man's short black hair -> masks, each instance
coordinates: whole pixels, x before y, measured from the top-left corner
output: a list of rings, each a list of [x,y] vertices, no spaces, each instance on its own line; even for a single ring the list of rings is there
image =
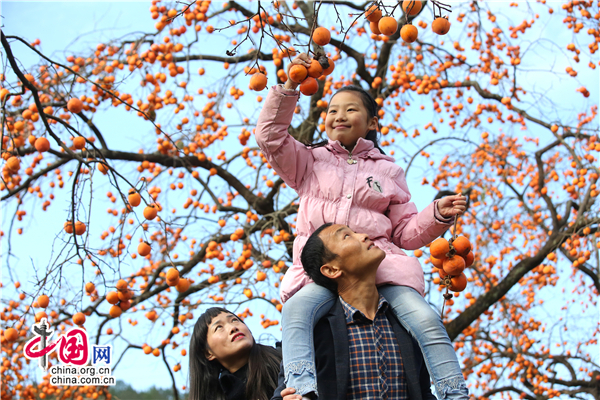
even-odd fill
[[[337,282],[323,275],[320,270],[321,266],[337,258],[338,255],[330,251],[325,245],[319,235],[323,230],[333,225],[332,223],[325,223],[316,230],[308,239],[301,253],[301,262],[306,273],[315,283],[328,289],[337,294]]]

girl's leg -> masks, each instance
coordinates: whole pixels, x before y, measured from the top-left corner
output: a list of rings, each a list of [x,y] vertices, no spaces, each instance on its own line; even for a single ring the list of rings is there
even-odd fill
[[[379,288],[380,293],[386,298],[400,322],[418,342],[423,354],[427,367],[435,386],[437,394],[439,399],[469,399],[468,391],[456,354],[440,317],[416,290],[406,286],[395,286],[387,285]]]
[[[312,283],[305,286],[291,297],[283,306],[282,315],[282,352],[286,387],[292,387],[296,389],[296,394],[304,395],[313,392],[317,395],[317,388],[313,336],[314,327],[318,320],[328,312],[332,305],[335,298],[334,294],[327,289],[316,284]]]

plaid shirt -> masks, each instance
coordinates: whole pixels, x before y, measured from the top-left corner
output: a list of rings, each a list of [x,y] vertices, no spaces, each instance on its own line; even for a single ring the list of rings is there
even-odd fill
[[[382,296],[380,296],[377,313],[373,321],[369,320],[363,313],[350,305],[340,298],[345,315],[348,332],[350,363],[350,376],[347,396],[348,400],[360,399],[365,400],[369,399],[398,400],[408,399],[408,393],[402,360],[398,344],[391,325],[385,314],[388,304]]]

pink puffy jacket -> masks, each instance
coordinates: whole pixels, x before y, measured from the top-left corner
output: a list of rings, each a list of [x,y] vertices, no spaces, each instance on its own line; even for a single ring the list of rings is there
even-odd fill
[[[293,247],[293,266],[287,271],[281,284],[281,298],[283,303],[305,285],[313,281],[304,273],[300,260],[300,254],[308,238],[318,227],[327,222],[346,225],[355,232],[368,234],[378,247],[385,251],[386,255],[377,272],[377,285],[392,284],[412,287],[424,296],[424,279],[423,270],[417,258],[408,256],[401,249],[414,250],[428,244],[448,229],[450,222],[443,222],[433,202],[420,212],[410,200],[410,195],[402,168],[395,164],[393,158],[380,153],[370,141],[360,138],[351,154],[337,141],[330,141],[326,146],[312,149],[305,146],[288,134],[298,97],[298,92],[285,89],[278,85],[270,89],[259,117],[255,133],[256,140],[264,155],[278,175],[292,188],[297,191],[300,201],[296,227],[297,233]]]

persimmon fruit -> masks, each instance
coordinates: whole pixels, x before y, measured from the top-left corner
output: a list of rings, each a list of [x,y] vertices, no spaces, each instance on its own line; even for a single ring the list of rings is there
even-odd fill
[[[474,255],[473,251],[470,251],[467,255],[463,257],[465,260],[466,267],[470,267],[473,264],[474,260]]]
[[[9,342],[13,342],[17,340],[19,335],[18,331],[16,329],[12,328],[7,328],[4,332],[4,336],[7,341]]]
[[[378,26],[378,22],[369,22],[370,28],[373,34],[379,35],[382,34]]]
[[[319,27],[314,30],[312,37],[313,40],[317,45],[324,46],[330,43],[331,37],[330,31],[326,28],[322,27]]]
[[[72,222],[70,221],[66,221],[68,222],[65,222],[63,227],[65,232],[69,234],[72,234],[74,230],[74,226]]]
[[[465,260],[461,257],[456,255],[445,259],[443,263],[443,270],[450,275],[453,276],[460,275],[458,274],[462,273],[466,266]]]
[[[329,67],[323,70],[322,75],[325,76],[326,76],[332,73],[335,67],[334,61],[330,58],[328,58],[329,66]]]
[[[467,284],[467,279],[465,274],[464,273],[460,273],[460,275],[451,278],[451,283],[449,287],[449,290],[456,292],[460,292],[464,290],[466,288]]]
[[[80,113],[83,109],[83,103],[80,99],[76,98],[72,98],[68,101],[67,105],[67,109],[71,112],[76,114]]]
[[[471,250],[471,244],[469,240],[464,236],[458,236],[452,241],[452,245],[454,248],[457,254],[461,256],[466,256]]]
[[[450,23],[447,18],[443,17],[437,17],[432,23],[432,31],[439,35],[444,35],[448,33],[450,29]]]
[[[442,269],[444,268],[440,268],[439,270],[438,268],[438,273],[441,279],[443,279],[447,277],[449,275]]]
[[[127,311],[131,306],[131,302],[128,300],[122,300],[118,305],[121,310],[123,311]]]
[[[109,304],[117,304],[119,300],[118,293],[114,291],[111,291],[106,294],[106,299]]]
[[[296,83],[300,83],[305,80],[308,74],[307,70],[304,66],[300,65],[291,65],[293,66],[289,69],[289,73],[288,75],[289,79]]]
[[[43,294],[42,295],[38,297],[37,302],[40,308],[47,308],[49,304],[49,298],[47,295]]]
[[[401,29],[400,33],[401,37],[405,42],[410,43],[414,42],[417,39],[418,35],[418,30],[414,25],[410,24],[405,24]]]
[[[167,284],[170,286],[176,286],[180,278],[179,272],[176,268],[172,268],[167,271],[166,278]]]
[[[97,168],[103,175],[105,175],[107,174],[109,169],[108,167],[105,163],[99,162]]]
[[[87,282],[89,283],[86,283],[85,288],[86,293],[90,294],[94,292],[95,288],[95,287],[94,283],[91,282]]]
[[[431,256],[430,259],[431,262],[434,266],[435,267],[439,269],[443,268],[443,259],[437,258],[433,256]]]
[[[378,27],[382,35],[390,36],[394,34],[397,30],[398,25],[396,19],[392,17],[388,16],[381,18],[378,23]]]
[[[250,84],[249,85],[251,90],[258,91],[262,91],[267,85],[268,80],[265,74],[261,72],[256,72],[258,73],[253,74],[250,80]]]
[[[137,250],[139,255],[143,257],[144,257],[150,254],[151,250],[151,246],[146,242],[143,242],[139,244]]]
[[[84,148],[86,143],[86,139],[80,136],[78,136],[73,139],[73,146],[74,148],[79,150]]]
[[[110,313],[111,318],[117,318],[121,315],[123,310],[122,310],[120,306],[116,305],[112,305],[109,310],[109,315]]]
[[[84,324],[86,320],[86,316],[81,312],[76,312],[78,313],[74,314],[72,318],[73,322],[74,323],[79,326],[83,325]]]
[[[377,22],[381,19],[382,15],[382,11],[379,9],[377,5],[373,4],[365,13],[365,18],[370,22]]]
[[[263,281],[265,280],[267,276],[265,272],[261,271],[257,271],[256,277],[257,281]]]
[[[7,169],[13,173],[15,173],[19,171],[20,167],[20,160],[18,157],[12,156],[10,157],[9,157],[5,164]]]
[[[191,283],[188,279],[182,278],[180,278],[176,286],[176,290],[181,293],[186,292],[189,288],[191,284]]]
[[[121,279],[120,279],[117,281],[116,288],[118,291],[126,291],[127,289],[127,283],[125,280]]]
[[[313,59],[310,66],[307,70],[308,74],[309,77],[318,78],[322,75],[323,71],[323,69],[321,65],[317,60]]]
[[[48,316],[45,311],[40,311],[35,314],[35,320],[36,322],[40,322],[43,318],[48,318]]]
[[[311,77],[306,77],[308,78],[304,79],[300,85],[300,92],[306,96],[310,96],[318,91],[318,84],[315,78]]]
[[[129,190],[128,197],[128,202],[132,205],[130,206],[137,207],[141,202],[141,197],[139,193],[134,189],[133,188]]]
[[[35,147],[38,152],[42,153],[48,151],[50,148],[50,143],[48,139],[44,137],[40,137],[35,140],[34,148]]]
[[[76,221],[75,223],[75,227],[74,227],[76,236],[77,235],[83,235],[86,231],[86,224],[80,221]]]
[[[450,251],[450,247],[448,241],[443,238],[439,238],[431,243],[430,248],[430,252],[431,256],[437,259],[443,260],[446,256],[446,254]]]
[[[157,212],[158,212],[155,206],[154,205],[150,205],[146,207],[145,208],[143,212],[144,218],[148,220],[152,220],[157,217]]]
[[[411,16],[417,15],[421,10],[423,5],[421,1],[419,0],[404,0],[402,3],[402,8],[406,14],[410,15]]]

